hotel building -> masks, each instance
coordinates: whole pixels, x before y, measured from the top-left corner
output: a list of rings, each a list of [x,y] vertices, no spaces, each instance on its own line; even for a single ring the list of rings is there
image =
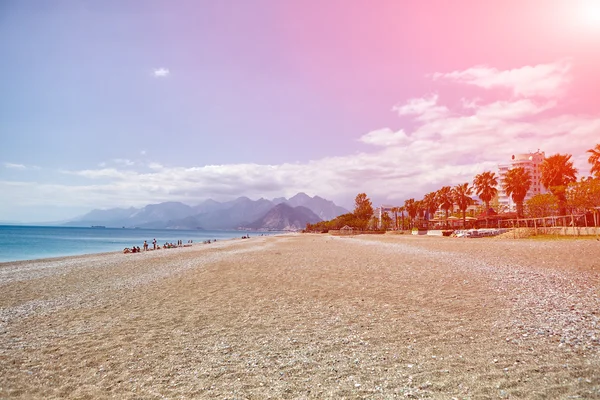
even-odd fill
[[[516,207],[512,199],[505,192],[503,184],[506,173],[513,168],[523,167],[529,173],[531,180],[531,186],[525,198],[525,201],[538,194],[543,194],[548,191],[542,184],[540,180],[541,176],[540,166],[545,158],[545,153],[538,150],[537,152],[512,155],[510,164],[498,164],[499,177],[498,182],[498,200],[501,210],[511,211],[515,211]]]

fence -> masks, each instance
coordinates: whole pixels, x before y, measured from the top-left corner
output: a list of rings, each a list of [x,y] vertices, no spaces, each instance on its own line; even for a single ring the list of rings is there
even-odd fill
[[[588,226],[588,222],[585,214],[573,215],[543,217],[537,218],[522,218],[503,220],[502,225],[514,228],[532,228],[535,235],[542,234],[569,235],[569,236],[596,235],[600,235],[600,227],[597,226],[597,220],[594,215],[594,226]]]

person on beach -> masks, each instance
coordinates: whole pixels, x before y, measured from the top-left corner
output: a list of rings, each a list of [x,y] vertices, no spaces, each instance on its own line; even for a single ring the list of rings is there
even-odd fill
[[[143,246],[144,251],[148,251],[148,245],[146,240],[145,239]]]
[[[153,249],[156,250],[157,246],[157,242],[155,238],[153,240]]]

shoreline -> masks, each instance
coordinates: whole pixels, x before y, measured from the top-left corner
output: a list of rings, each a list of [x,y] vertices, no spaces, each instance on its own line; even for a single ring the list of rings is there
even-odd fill
[[[40,262],[54,262],[76,258],[82,258],[102,256],[109,256],[119,254],[130,255],[143,254],[153,252],[158,250],[150,249],[146,251],[143,250],[139,253],[124,253],[123,250],[119,251],[111,251],[95,253],[74,254],[51,257],[28,259],[24,260],[4,261],[0,261],[0,268],[10,265],[24,263],[24,264]],[[194,247],[198,245],[204,245],[204,243],[193,243],[189,246],[180,246],[173,248],[160,248],[160,251],[165,250],[174,250]],[[222,242],[240,239],[238,238],[230,238],[228,239],[222,239],[217,242]]]
[[[20,263],[45,262],[50,262],[77,257],[99,256],[106,255],[106,256],[123,253],[123,250],[115,250],[113,251],[103,251],[96,253],[83,253],[77,254],[59,255],[51,257],[45,257],[4,261],[0,261],[0,268],[10,265]],[[486,240],[495,239],[512,240],[539,240],[543,241],[564,240],[590,240],[597,239],[597,235],[583,235],[579,236],[571,235],[561,235],[556,237],[552,235],[540,235],[539,239],[534,236],[527,237],[518,235],[513,238],[506,234],[504,237],[476,238]],[[374,234],[367,233],[345,234],[327,234],[308,232],[310,233],[292,232],[294,231],[286,232],[284,231],[262,236],[259,234],[268,232],[253,231],[254,235],[250,238],[271,237],[287,235],[296,235],[300,234],[309,235],[334,236],[346,238],[357,237],[361,237],[380,236],[380,233]],[[438,235],[411,235],[410,233],[402,234],[391,233],[383,236],[388,237],[392,236],[417,237],[439,240],[453,240],[453,238],[442,237]],[[184,246],[179,246],[175,249],[192,247],[205,243],[195,242],[189,246],[185,246],[189,244],[184,242]],[[222,239],[217,241],[225,241],[241,239],[241,236]],[[144,251],[143,250],[139,253],[132,253],[132,255],[155,251],[151,249]],[[172,250],[175,248],[169,248],[163,249],[161,246],[160,250]],[[461,238],[458,240],[475,240]],[[241,233],[249,233],[246,231],[238,231]]]
[[[50,256],[42,255],[39,257],[31,256],[35,258],[27,258],[12,260],[6,260],[4,261],[0,259],[0,267],[9,264],[22,262],[47,261],[52,261],[58,259],[73,257],[82,257],[96,255],[109,255],[117,253],[122,253],[125,247],[131,248],[131,245],[124,244],[124,248],[119,250],[102,250],[97,252],[68,254],[59,254]],[[220,241],[240,239],[244,235],[248,233],[247,231],[239,231],[239,236],[221,237],[215,238],[210,236],[210,240],[215,240]],[[195,242],[191,243],[193,246],[204,243],[202,242],[209,239],[209,237],[205,238],[194,238]],[[290,232],[274,232],[264,236],[274,236],[288,234]],[[238,231],[210,231],[214,233],[220,233],[224,232],[231,233],[238,233]],[[182,246],[176,246],[176,248],[180,248],[189,247],[190,243],[184,242]],[[265,237],[260,235],[266,233],[257,231],[256,236],[252,236],[252,238],[259,237]],[[160,250],[173,250],[173,248],[167,248],[165,249],[161,247]],[[143,239],[139,244],[141,249],[143,243]],[[156,251],[150,248],[147,252]],[[151,241],[148,246],[152,246]],[[140,253],[144,252],[142,248]]]
[[[492,397],[531,398],[599,397],[600,393],[600,274],[600,248],[595,241],[450,240],[398,235],[369,235],[349,237],[295,234],[225,240],[209,245],[137,254],[110,253],[40,261],[0,268],[0,354],[5,369],[0,373],[0,397],[29,399],[56,398],[316,398],[487,398]]]

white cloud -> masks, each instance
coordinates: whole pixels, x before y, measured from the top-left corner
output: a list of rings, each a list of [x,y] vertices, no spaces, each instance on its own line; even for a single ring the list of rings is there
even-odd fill
[[[118,158],[112,160],[114,163],[123,165],[127,166],[131,166],[135,165],[135,162],[128,159],[122,159]]]
[[[476,115],[479,117],[487,119],[518,119],[533,116],[555,107],[557,103],[554,101],[550,101],[540,104],[528,99],[520,99],[515,101],[499,101],[482,106],[471,105],[472,108],[477,110]]]
[[[5,162],[4,165],[5,168],[11,169],[15,169],[24,170],[28,168],[26,166],[22,164],[18,164],[14,163]]]
[[[158,163],[152,162],[148,164],[148,168],[152,169],[153,170],[159,170],[164,169],[164,166]]]
[[[362,136],[359,140],[365,143],[374,145],[379,146],[387,146],[400,145],[407,142],[408,138],[405,132],[401,130],[394,132],[389,128],[377,129],[379,130],[372,131]]]
[[[553,98],[563,93],[566,86],[571,80],[570,72],[571,68],[571,63],[565,59],[554,63],[529,66],[508,70],[500,70],[486,66],[477,66],[461,71],[456,71],[448,73],[433,73],[433,79],[447,79],[480,87],[485,89],[504,88],[512,90],[515,96],[528,97],[544,97]]]
[[[101,168],[105,168],[110,165],[122,166],[126,166],[130,167],[141,163],[128,159],[122,158],[115,158],[110,160],[101,162],[96,165]]]
[[[476,98],[472,99],[462,98],[461,101],[463,108],[468,109],[476,109],[480,107],[481,98]]]
[[[237,164],[175,167],[153,162],[137,163],[133,166],[123,162],[112,167],[68,172],[90,181],[87,185],[41,184],[34,182],[0,182],[0,203],[47,204],[74,205],[87,204],[91,208],[119,206],[139,206],[154,202],[178,200],[194,205],[206,198],[225,200],[245,195],[251,198],[291,196],[300,191],[320,195],[350,207],[356,193],[364,191],[375,201],[398,204],[411,197],[420,198],[426,193],[446,185],[471,182],[475,174],[488,170],[496,171],[497,164],[507,162],[512,154],[540,149],[550,155],[558,152],[573,154],[575,165],[583,174],[590,170],[584,152],[595,145],[600,127],[600,114],[587,116],[559,113],[558,98],[541,98],[536,94],[532,98],[507,96],[489,101],[465,98],[455,106],[441,104],[437,95],[411,100],[393,108],[400,116],[414,118],[414,125],[377,129],[358,138],[363,143],[375,146],[364,152],[335,157],[328,157],[301,163],[285,163],[277,165],[251,164]],[[497,75],[504,76],[504,71],[497,71]],[[519,86],[519,93],[528,92]]]
[[[61,171],[62,173],[67,174],[75,175],[87,178],[94,179],[108,178],[119,179],[126,179],[129,171],[119,171],[113,168],[103,168],[101,169],[90,169],[78,171]]]
[[[169,69],[163,68],[157,68],[159,69],[154,69],[153,72],[154,77],[161,78],[162,78],[166,77],[170,75],[170,73]]]
[[[146,150],[142,150],[139,152],[141,153],[139,154],[143,156],[146,155]]]
[[[40,166],[31,165],[27,165],[15,163],[14,163],[7,162],[3,163],[4,167],[8,169],[23,170],[40,170]]]
[[[443,117],[448,113],[448,109],[444,106],[437,106],[438,98],[438,94],[433,94],[428,97],[422,98],[414,98],[409,100],[406,104],[402,105],[398,104],[391,109],[401,115],[417,115],[416,119],[419,120],[426,121]]]

